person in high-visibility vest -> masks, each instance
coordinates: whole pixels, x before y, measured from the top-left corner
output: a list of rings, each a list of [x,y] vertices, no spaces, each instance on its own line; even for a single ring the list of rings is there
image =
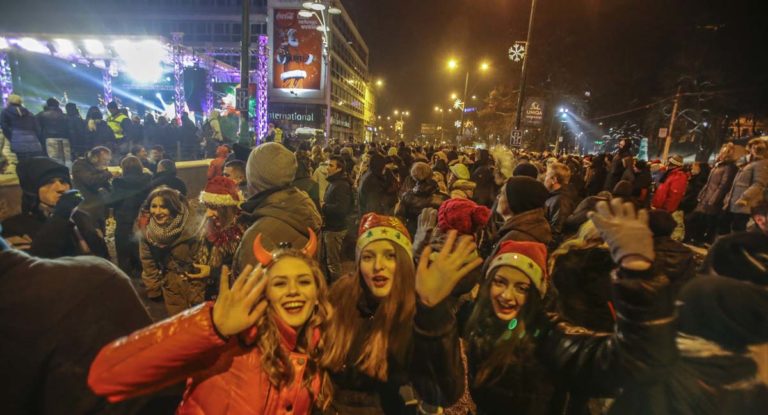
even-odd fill
[[[130,118],[119,109],[118,105],[115,101],[111,101],[107,106],[109,113],[107,120],[107,124],[113,132],[116,140],[115,147],[116,152],[122,154],[127,154],[130,147],[130,144],[126,138],[126,133],[131,127],[130,122],[131,124]]]

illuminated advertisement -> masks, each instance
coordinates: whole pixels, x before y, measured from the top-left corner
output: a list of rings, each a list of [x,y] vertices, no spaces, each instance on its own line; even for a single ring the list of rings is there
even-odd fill
[[[322,33],[315,29],[319,24],[316,18],[312,17],[306,18],[300,17],[297,9],[274,9],[273,36],[273,89],[321,90],[322,60]]]

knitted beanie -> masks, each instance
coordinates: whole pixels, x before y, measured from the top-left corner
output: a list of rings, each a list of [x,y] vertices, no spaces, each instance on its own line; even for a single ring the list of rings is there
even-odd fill
[[[546,201],[549,197],[549,193],[544,185],[540,182],[532,178],[525,176],[513,176],[507,180],[505,187],[507,201],[509,208],[512,213],[517,214],[544,207]]]
[[[370,243],[379,240],[388,240],[404,248],[408,255],[412,257],[412,244],[410,236],[406,228],[398,218],[391,216],[380,215],[374,212],[369,212],[362,217],[358,231],[358,237],[356,245],[356,257],[359,257],[361,251]]]
[[[216,176],[209,180],[206,185],[204,190],[200,194],[199,199],[201,203],[210,206],[238,206],[242,203],[244,198],[236,183],[232,180],[226,177],[220,176]]]
[[[547,291],[546,272],[547,250],[544,244],[536,242],[504,241],[499,247],[498,253],[494,257],[490,263],[487,274],[488,276],[495,269],[502,266],[509,266],[514,268],[525,274],[536,288],[543,298]]]
[[[438,227],[442,230],[446,232],[453,229],[464,235],[473,235],[480,229],[486,225],[491,215],[490,209],[485,206],[479,205],[472,201],[467,199],[450,199],[442,203],[438,211]]]
[[[410,173],[413,178],[418,181],[423,181],[432,177],[432,171],[430,167],[427,163],[421,162],[415,162],[410,169]]]
[[[684,163],[682,156],[678,155],[672,155],[668,160],[670,166],[682,167]]]
[[[252,150],[247,160],[246,169],[247,182],[257,193],[274,188],[282,186],[286,186],[293,182],[297,168],[297,160],[293,153],[279,143],[270,142],[262,144]]]
[[[537,179],[539,173],[537,168],[533,164],[526,162],[517,165],[513,172],[513,176],[525,176],[530,177],[534,179]]]

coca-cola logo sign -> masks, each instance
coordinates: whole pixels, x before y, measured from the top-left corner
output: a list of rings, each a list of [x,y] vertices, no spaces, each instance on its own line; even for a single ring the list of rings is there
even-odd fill
[[[294,18],[294,13],[290,11],[281,11],[275,13],[275,20],[293,20]]]

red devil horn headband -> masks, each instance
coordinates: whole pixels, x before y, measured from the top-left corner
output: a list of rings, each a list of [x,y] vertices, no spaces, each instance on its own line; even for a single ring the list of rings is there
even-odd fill
[[[258,234],[254,240],[253,245],[253,254],[257,261],[264,267],[271,265],[274,260],[274,255],[263,247],[261,239],[263,234]],[[302,254],[308,257],[314,257],[318,246],[318,241],[316,235],[312,229],[308,227],[309,239],[305,246],[301,250]]]

